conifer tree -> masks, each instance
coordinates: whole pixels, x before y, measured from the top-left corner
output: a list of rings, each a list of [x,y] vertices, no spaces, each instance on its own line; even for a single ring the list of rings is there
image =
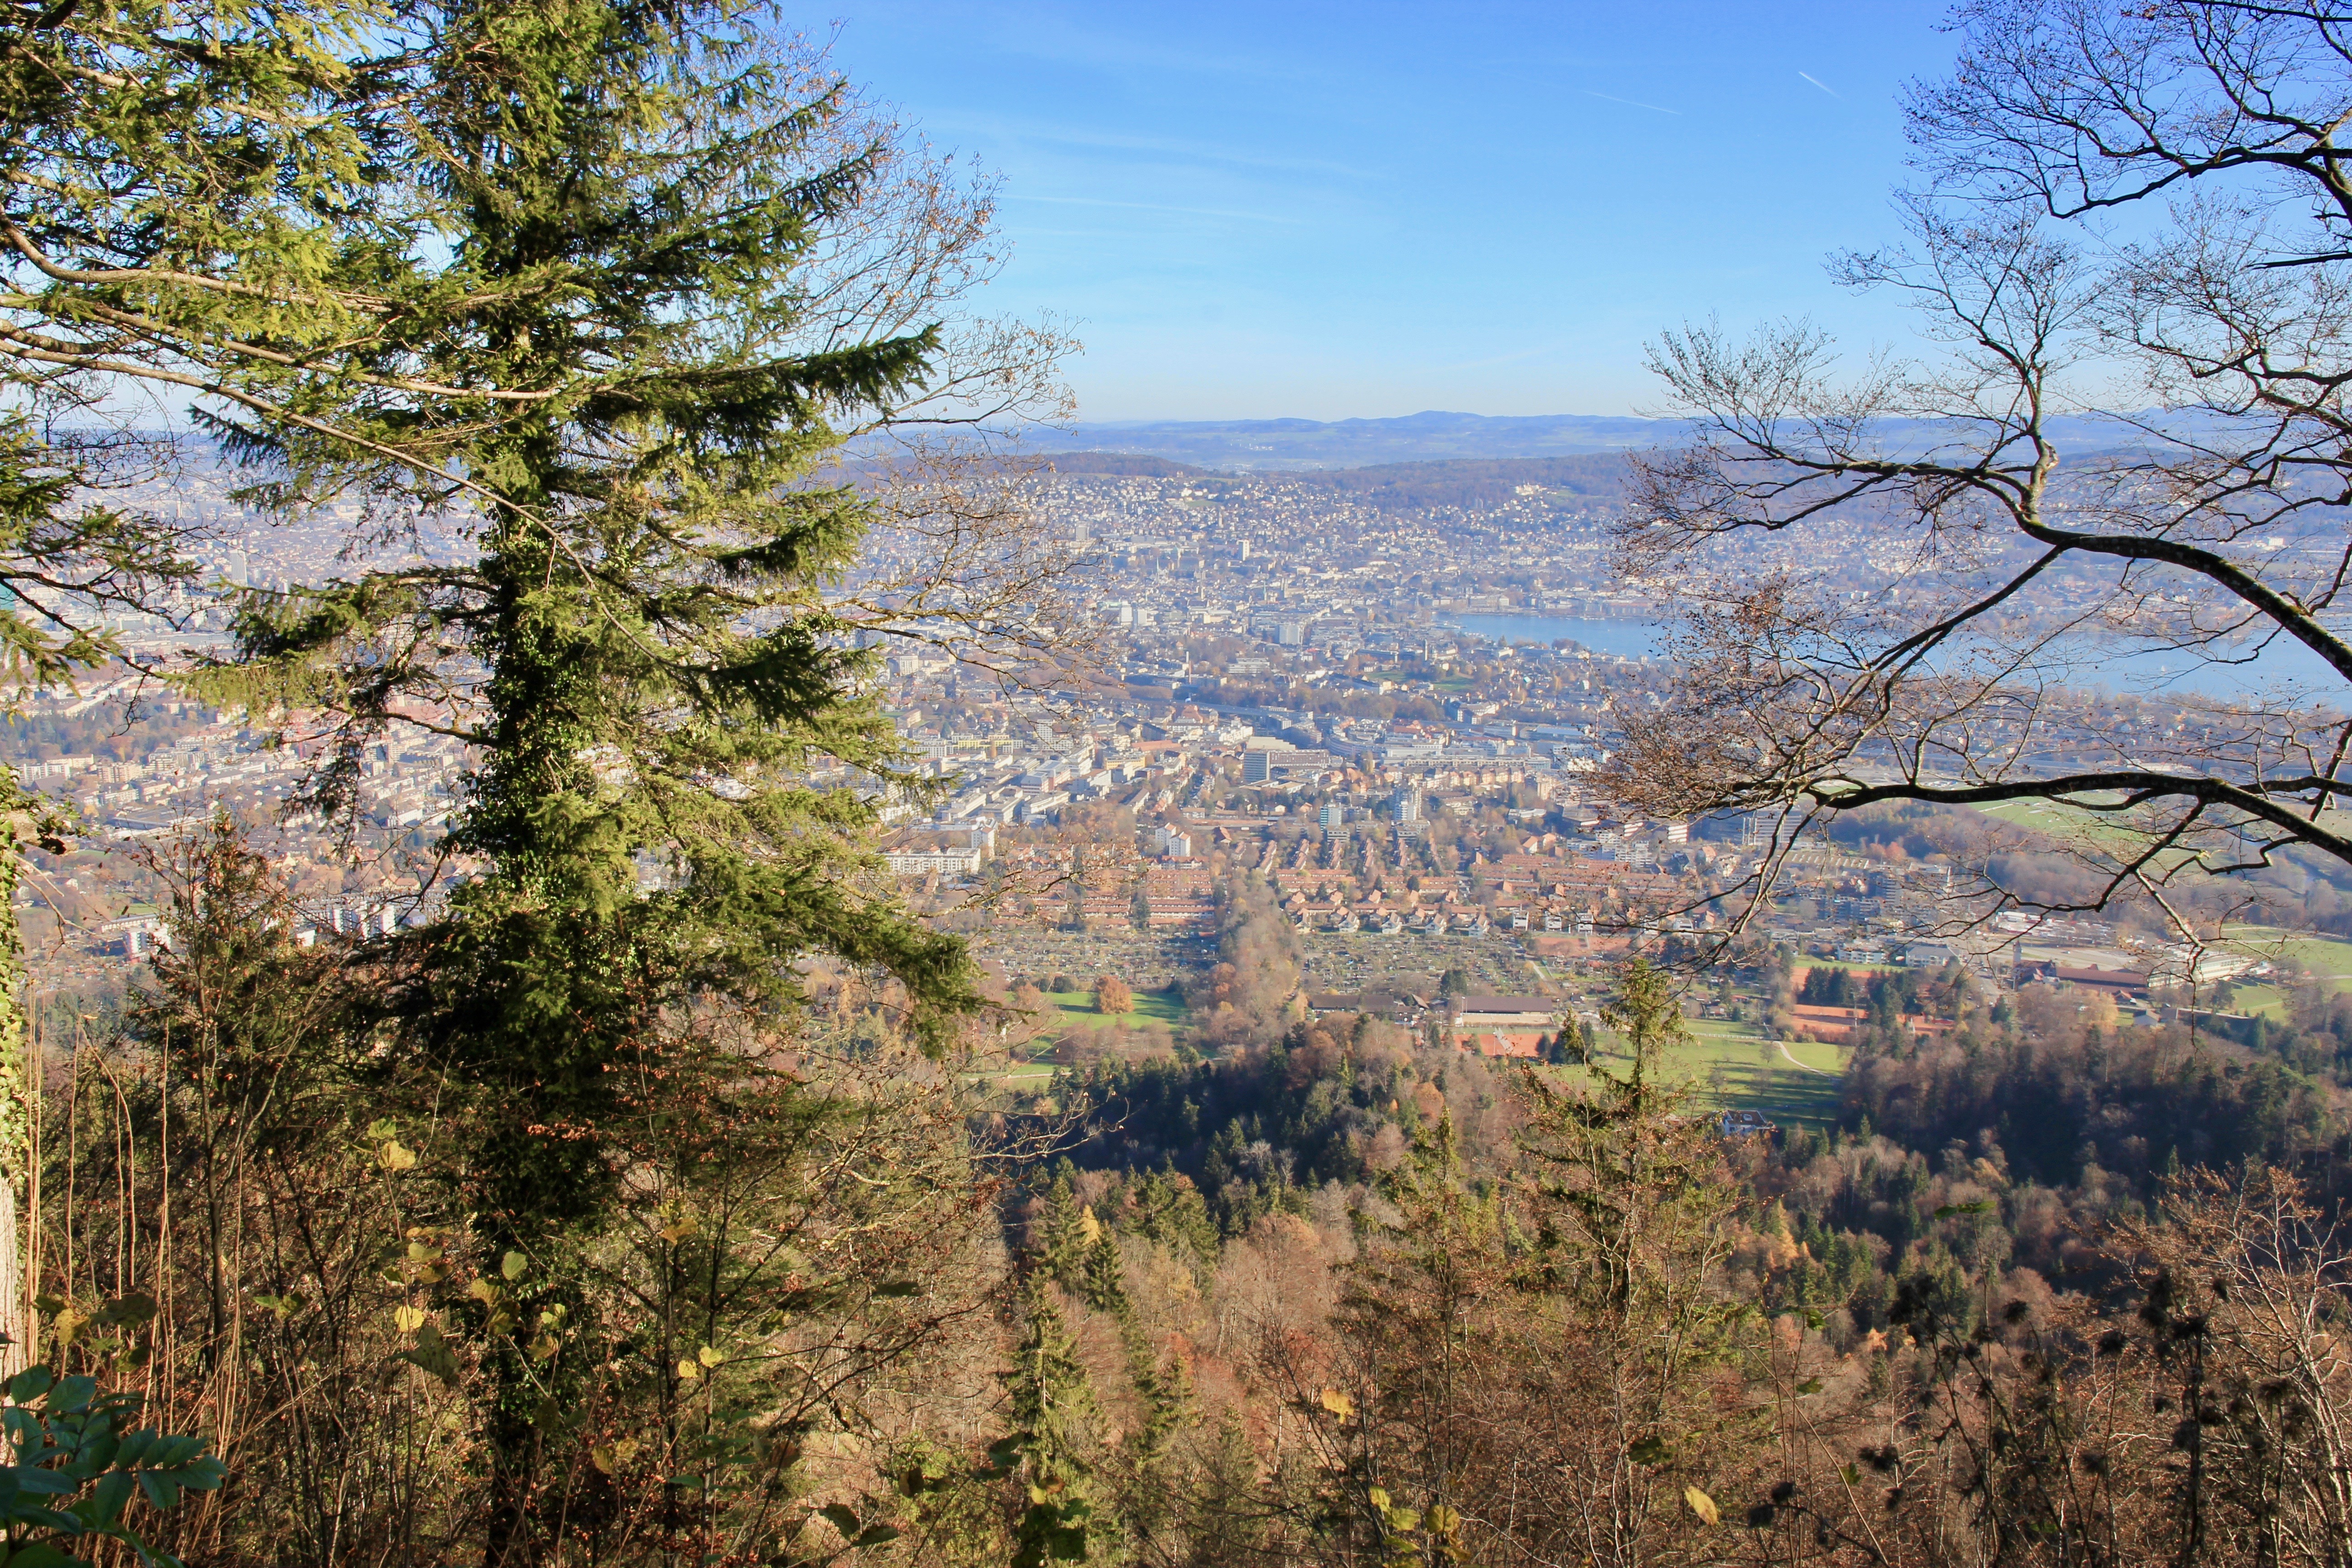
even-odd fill
[[[389,946],[383,1025],[400,1044],[386,1062],[441,1123],[436,1165],[483,1258],[527,1259],[519,1296],[483,1318],[481,1423],[491,1496],[490,1563],[531,1562],[544,1546],[535,1500],[577,1459],[570,1420],[596,1342],[567,1283],[611,1204],[621,1131],[648,1119],[724,1014],[751,1020],[752,1050],[777,1048],[801,998],[794,961],[818,948],[889,976],[901,1026],[936,1049],[978,997],[961,945],[906,916],[872,869],[864,841],[875,804],[845,783],[896,787],[899,751],[834,594],[853,569],[875,509],[842,479],[814,477],[851,428],[971,391],[971,366],[987,371],[994,405],[1027,395],[1053,355],[1017,335],[985,340],[975,361],[942,320],[981,268],[985,204],[892,169],[904,151],[820,59],[779,34],[774,12],[726,0],[536,0],[439,10],[398,125],[415,151],[404,196],[429,216],[447,258],[378,338],[361,395],[332,422],[257,415],[232,431],[242,456],[275,465],[285,506],[357,488],[388,515],[461,534],[455,557],[254,599],[240,624],[241,658],[210,677],[214,690],[340,713],[339,747],[310,798],[330,812],[351,807],[363,746],[404,722],[457,735],[479,749],[448,847],[471,871],[439,917]],[[1044,564],[1031,557],[996,601],[914,605],[1017,647],[1048,637]]]
[[[1674,1521],[1677,1487],[1691,1487],[1687,1506],[1704,1516],[1716,1506],[1696,1486],[1725,1446],[1725,1418],[1707,1403],[1704,1370],[1738,1353],[1743,1310],[1720,1291],[1716,1275],[1729,1249],[1728,1225],[1739,1202],[1709,1120],[1683,1114],[1686,1089],[1660,1079],[1666,1050],[1689,1039],[1671,974],[1637,957],[1626,965],[1603,1016],[1633,1060],[1622,1079],[1592,1059],[1587,1090],[1528,1092],[1522,1142],[1534,1234],[1516,1272],[1531,1308],[1528,1342],[1559,1347],[1539,1363],[1538,1407],[1554,1417],[1530,1426],[1549,1452],[1545,1473],[1584,1500],[1587,1516],[1606,1521],[1605,1534],[1635,1562]]]
[[[1012,1568],[1043,1568],[1054,1562],[1115,1560],[1123,1531],[1114,1514],[1102,1506],[1090,1454],[1095,1442],[1096,1405],[1087,1373],[1062,1317],[1045,1291],[1042,1276],[1025,1296],[1026,1333],[1007,1382],[1014,1432],[993,1450],[1013,1460],[1013,1479],[1022,1491],[1013,1538]]]
[[[120,500],[127,489],[169,478],[186,455],[170,432],[129,427],[137,407],[152,421],[158,401],[194,398],[198,419],[233,408],[298,422],[371,391],[364,344],[415,283],[415,207],[386,182],[393,145],[384,107],[404,84],[414,58],[402,47],[418,16],[400,0],[295,0],[265,7],[117,0],[112,3],[0,6],[0,672],[53,685],[121,654],[101,614],[125,608],[166,610],[165,593],[197,574],[183,547],[194,526]]]
[[[1443,1115],[1417,1134],[1411,1155],[1384,1179],[1385,1195],[1398,1216],[1383,1226],[1367,1226],[1364,1250],[1349,1271],[1335,1318],[1339,1343],[1330,1385],[1298,1390],[1324,1468],[1321,1529],[1383,1563],[1460,1564],[1465,1494],[1478,1491],[1484,1434],[1497,1409],[1496,1394],[1507,1377],[1494,1359],[1490,1304],[1500,1296],[1498,1207],[1467,1180],[1451,1117]]]

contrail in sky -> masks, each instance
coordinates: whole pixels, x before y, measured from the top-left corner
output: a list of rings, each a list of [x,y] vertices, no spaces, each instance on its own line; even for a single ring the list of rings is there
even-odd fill
[[[1585,89],[1585,95],[1607,101],[1645,109],[1653,111],[1678,116],[1682,111],[1645,102],[1620,98]]]
[[[1800,70],[1798,73],[1803,79],[1834,99],[1843,100],[1841,96],[1808,73]]]

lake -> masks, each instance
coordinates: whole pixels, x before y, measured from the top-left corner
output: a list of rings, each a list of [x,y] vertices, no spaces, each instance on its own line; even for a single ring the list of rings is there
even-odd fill
[[[2069,666],[2063,677],[2068,682],[2144,695],[2168,690],[2227,699],[2291,685],[2307,698],[2343,700],[2343,682],[2325,661],[2301,644],[2281,637],[2249,664],[2219,664],[2193,659],[2174,649],[2103,656],[2087,653]],[[1521,614],[1478,614],[1446,616],[1444,624],[1462,632],[1496,641],[1546,644],[1567,638],[1594,652],[1634,658],[1656,658],[1659,626],[1652,622]]]
[[[1444,624],[1462,632],[1497,641],[1549,644],[1565,637],[1594,652],[1637,658],[1655,657],[1656,624],[1649,622],[1533,615],[1471,614],[1445,617]]]

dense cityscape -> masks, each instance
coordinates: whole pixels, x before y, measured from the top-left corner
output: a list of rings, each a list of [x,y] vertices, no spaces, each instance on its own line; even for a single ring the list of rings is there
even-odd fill
[[[1213,947],[1218,886],[1233,873],[1262,873],[1301,936],[1307,988],[1331,1006],[1356,1006],[1369,986],[1410,1018],[1434,1005],[1439,978],[1458,969],[1485,994],[1548,997],[1551,1013],[1590,1015],[1612,963],[1647,940],[1714,934],[1737,916],[1785,827],[1769,813],[1686,822],[1622,810],[1591,782],[1619,738],[1616,715],[1659,700],[1665,671],[1652,639],[1655,604],[1610,575],[1603,534],[1620,458],[1432,464],[1307,474],[1222,475],[1160,460],[1078,454],[1028,483],[1034,526],[1069,543],[1069,574],[1108,640],[1081,677],[1034,689],[967,667],[934,647],[878,637],[874,677],[904,742],[914,782],[886,786],[852,770],[818,771],[814,783],[868,795],[883,827],[879,868],[939,926],[968,935],[993,972],[1042,978],[1119,973],[1172,997]],[[425,921],[466,867],[435,849],[462,800],[470,752],[451,736],[397,730],[365,753],[357,821],[323,819],[297,802],[323,754],[317,721],[208,709],[131,668],[22,700],[8,755],[28,784],[78,814],[77,848],[28,879],[18,895],[43,988],[105,991],[167,934],[144,858],[226,809],[293,876],[314,935],[366,936]],[[1917,861],[1822,840],[1787,855],[1751,936],[1847,964],[1965,965],[1998,992],[2025,974],[2066,971],[2145,1011],[2150,989],[2183,981],[2188,955],[2154,923],[1978,913],[1953,900],[1953,855]],[[224,594],[324,581],[351,569],[352,515],[284,527],[237,510],[219,469],[194,466],[170,495],[175,514],[198,518],[205,576],[156,614],[113,616],[127,658],[158,667],[226,648]],[[2085,712],[2084,728],[2165,722],[2160,705],[2126,697]],[[2201,979],[2262,967],[2260,956],[2206,954]],[[415,561],[463,547],[435,536],[378,553]]]
[[[201,1568],[2347,1568],[2352,1554],[2352,39],[2316,0],[1958,0],[1937,26],[1910,6],[856,6],[840,19],[703,0],[63,4],[0,11],[0,1563]]]

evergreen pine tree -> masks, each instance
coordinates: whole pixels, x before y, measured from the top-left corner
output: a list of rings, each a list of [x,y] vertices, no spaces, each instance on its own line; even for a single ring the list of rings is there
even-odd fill
[[[1615,1537],[1629,1542],[1667,1527],[1676,1487],[1698,1474],[1724,1440],[1724,1420],[1706,1401],[1700,1369],[1735,1354],[1743,1310],[1717,1290],[1715,1277],[1729,1249],[1728,1223],[1740,1198],[1727,1176],[1711,1120],[1681,1114],[1686,1090],[1659,1079],[1665,1051],[1689,1038],[1669,974],[1636,958],[1624,968],[1604,1016],[1633,1060],[1622,1079],[1593,1061],[1587,1090],[1529,1093],[1522,1138],[1535,1236],[1517,1266],[1517,1285],[1557,1321],[1551,1329],[1583,1357],[1556,1369],[1566,1384],[1596,1394],[1593,1428],[1556,1430],[1559,1473],[1572,1489],[1605,1497]]]
[[[874,789],[902,784],[896,738],[866,684],[874,663],[826,595],[854,565],[871,512],[856,490],[812,477],[843,439],[835,424],[901,408],[955,375],[935,312],[971,268],[969,234],[905,234],[904,290],[867,315],[819,314],[829,258],[890,229],[864,211],[890,158],[887,129],[861,117],[845,83],[774,37],[772,12],[714,0],[533,0],[450,5],[401,127],[415,142],[415,191],[446,231],[448,261],[383,352],[434,396],[376,404],[330,433],[262,423],[247,444],[283,466],[289,500],[354,484],[457,519],[472,549],[463,559],[258,599],[241,622],[242,659],[221,686],[338,708],[347,719],[314,798],[330,810],[351,805],[362,747],[395,722],[425,721],[480,748],[448,846],[478,871],[386,959],[395,1068],[424,1084],[445,1123],[452,1192],[484,1257],[524,1256],[530,1283],[482,1358],[494,1563],[530,1562],[544,1545],[532,1499],[574,1446],[566,1424],[592,1363],[593,1333],[547,1334],[616,1181],[615,1138],[671,1089],[722,1012],[779,1040],[801,1000],[794,960],[816,948],[891,976],[906,1028],[938,1049],[978,996],[961,945],[907,917],[868,868]]]
[[[1013,1542],[1013,1568],[1045,1568],[1053,1562],[1114,1562],[1123,1530],[1101,1505],[1091,1456],[1097,1415],[1091,1387],[1068,1331],[1039,1278],[1023,1302],[1027,1329],[1008,1381],[1014,1431],[994,1449],[1017,1459],[1013,1478],[1023,1492]]]
[[[1473,1480],[1500,1368],[1488,1353],[1487,1305],[1501,1295],[1498,1206],[1467,1180],[1451,1116],[1443,1113],[1416,1133],[1411,1155],[1382,1179],[1383,1194],[1399,1217],[1367,1228],[1361,1253],[1348,1271],[1335,1320],[1339,1347],[1333,1386],[1299,1392],[1322,1450],[1321,1505],[1328,1536],[1382,1563],[1440,1564],[1461,1563],[1462,1492]]]

